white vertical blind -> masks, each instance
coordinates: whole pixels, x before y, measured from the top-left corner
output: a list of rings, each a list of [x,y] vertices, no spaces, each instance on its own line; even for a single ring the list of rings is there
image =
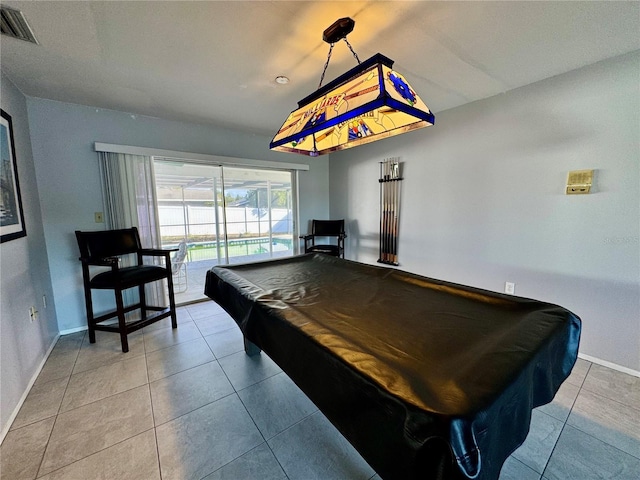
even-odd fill
[[[147,248],[159,248],[160,244],[157,217],[157,206],[153,172],[153,163],[151,157],[118,153],[98,152],[101,174],[102,175],[107,228],[114,229],[137,227],[139,231],[142,245]],[[146,286],[145,290],[150,303],[157,305],[165,304],[165,294],[163,286],[158,281]],[[133,292],[127,291],[126,301],[133,301]]]

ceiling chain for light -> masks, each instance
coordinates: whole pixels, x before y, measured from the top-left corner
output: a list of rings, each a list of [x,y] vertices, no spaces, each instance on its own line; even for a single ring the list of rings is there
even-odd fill
[[[323,40],[331,45],[328,54],[317,90],[321,87],[331,56],[334,45],[340,40],[344,40],[359,65],[361,64],[360,59],[347,39],[347,35],[353,30],[355,23],[351,18],[342,18],[335,22],[323,32]]]
[[[316,90],[318,90],[322,85],[323,80],[330,60],[333,48],[335,44],[331,42],[326,62],[325,63],[320,80],[320,81]]]
[[[361,64],[360,60],[358,56],[354,50],[351,45],[348,41],[346,37],[343,38],[345,39],[343,39],[348,46],[352,53],[355,59],[357,60],[358,64]]]

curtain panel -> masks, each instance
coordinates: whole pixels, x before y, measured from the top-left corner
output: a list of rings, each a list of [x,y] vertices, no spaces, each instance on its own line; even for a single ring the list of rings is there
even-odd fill
[[[156,196],[152,158],[148,156],[124,154],[107,152],[98,152],[103,188],[105,211],[105,221],[108,229],[116,229],[138,227],[143,247],[148,248],[161,248],[156,205]],[[166,294],[163,283],[156,282],[146,286],[145,291],[150,304],[160,306],[166,303]],[[132,290],[125,292],[125,299],[128,304],[137,301],[137,293]],[[122,262],[130,261],[132,259],[126,259]]]

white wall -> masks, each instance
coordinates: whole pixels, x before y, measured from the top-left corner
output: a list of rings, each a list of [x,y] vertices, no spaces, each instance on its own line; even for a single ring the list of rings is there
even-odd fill
[[[25,97],[3,74],[1,80],[1,108],[12,117],[17,167],[22,196],[27,236],[0,244],[0,442],[9,427],[18,405],[41,365],[58,332],[47,255],[42,226],[40,207],[30,140]],[[38,312],[38,319],[31,323],[27,310],[34,305]],[[42,296],[46,295],[48,308],[44,308]]]
[[[97,156],[93,149],[94,142],[101,142],[225,156],[298,163],[306,163],[306,157],[270,152],[268,148],[270,138],[253,134],[243,133],[207,126],[165,120],[29,97],[27,103],[33,146],[33,155],[42,208],[42,217],[51,271],[55,273],[52,282],[56,303],[58,322],[61,331],[84,328],[86,324],[78,249],[74,234],[74,230],[100,230],[105,225],[94,223],[94,212],[103,211],[100,180]],[[328,215],[328,158],[311,163],[310,171],[300,173],[300,216],[303,233],[309,218]]]
[[[639,51],[481,101],[436,114],[436,126],[334,154],[330,160],[330,217],[347,219],[349,226],[347,257],[374,264],[378,257],[379,199],[378,162],[388,157],[400,157],[404,175],[399,250],[400,268],[433,277],[502,292],[506,281],[516,282],[516,295],[548,301],[564,306],[579,315],[584,322],[580,353],[640,372],[640,55]],[[591,195],[567,196],[564,192],[568,170],[595,169],[595,186]],[[428,103],[428,92],[417,92],[422,95]]]

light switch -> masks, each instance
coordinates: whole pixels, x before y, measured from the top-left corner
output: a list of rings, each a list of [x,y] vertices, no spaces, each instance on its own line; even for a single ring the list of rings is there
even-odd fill
[[[577,170],[575,171],[570,171],[568,175],[566,190],[566,194],[589,194],[593,181],[593,174],[594,170]]]
[[[104,223],[104,219],[103,212],[95,212],[94,215],[95,219],[95,223]]]

